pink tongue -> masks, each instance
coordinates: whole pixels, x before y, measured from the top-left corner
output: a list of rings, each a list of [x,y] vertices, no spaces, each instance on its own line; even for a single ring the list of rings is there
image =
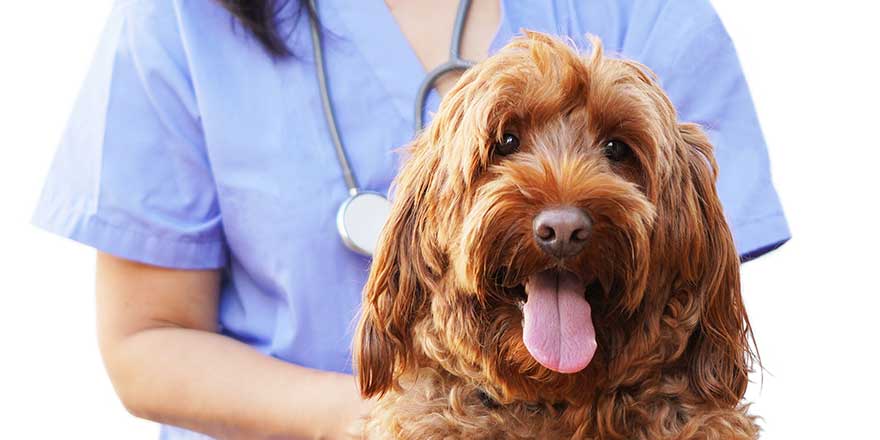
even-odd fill
[[[562,373],[575,373],[585,368],[592,359],[597,347],[595,332],[591,318],[591,308],[585,297],[586,286],[574,274],[567,272],[544,271],[529,277],[525,286],[528,299],[523,309],[524,317],[524,326],[523,341],[530,354],[541,364],[547,368]]]

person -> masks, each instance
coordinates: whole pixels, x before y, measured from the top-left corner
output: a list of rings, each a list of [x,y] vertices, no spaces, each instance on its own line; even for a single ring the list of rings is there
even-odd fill
[[[348,195],[323,115],[312,56],[307,4],[300,0],[120,0],[115,3],[96,55],[50,171],[33,219],[37,226],[97,248],[97,312],[100,349],[115,390],[130,413],[162,423],[162,439],[225,438],[356,438],[358,419],[371,405],[360,398],[352,375],[350,344],[370,260],[345,247],[334,224],[338,207]],[[465,26],[463,58],[479,61],[497,50],[524,28],[565,36],[587,51],[586,34],[599,35],[608,51],[641,61],[656,73],[684,120],[702,123],[713,141],[721,170],[717,188],[744,261],[774,249],[790,237],[770,175],[766,147],[734,46],[709,0],[554,0],[550,1],[474,0]],[[340,133],[362,189],[386,193],[401,158],[395,151],[414,136],[412,107],[425,72],[446,60],[457,2],[424,0],[360,1],[323,0],[315,11],[323,36],[328,79]],[[426,99],[428,116],[456,79],[444,78]]]

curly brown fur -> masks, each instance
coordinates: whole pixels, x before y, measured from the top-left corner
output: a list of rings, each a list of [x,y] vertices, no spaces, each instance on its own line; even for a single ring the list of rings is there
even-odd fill
[[[597,39],[590,57],[581,57],[566,43],[539,33],[530,32],[466,73],[445,99],[431,125],[418,136],[395,183],[396,199],[366,286],[355,351],[360,386],[365,396],[381,396],[368,424],[368,437],[414,439],[468,438],[689,439],[756,439],[759,429],[741,402],[753,360],[748,319],[740,296],[738,259],[714,186],[717,169],[708,140],[696,125],[678,123],[675,109],[648,70],[637,63],[605,56]],[[548,268],[566,270],[586,281],[598,347],[589,365],[580,372],[565,375],[546,368],[531,356],[523,342],[522,284],[529,275]],[[572,205],[589,213],[594,225],[585,251],[573,257],[556,261],[539,250],[532,235],[532,220],[544,206]],[[607,160],[601,147],[610,139],[622,140],[631,147],[630,157],[618,163]],[[496,153],[494,146],[505,133],[516,133],[522,141],[519,151],[506,157]],[[480,391],[492,397],[492,406],[480,401]]]

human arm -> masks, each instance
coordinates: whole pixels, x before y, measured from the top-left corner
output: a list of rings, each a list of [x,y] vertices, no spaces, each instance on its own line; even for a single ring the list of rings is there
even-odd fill
[[[314,370],[290,364],[265,355],[242,343],[217,333],[217,309],[220,275],[218,270],[175,270],[145,265],[99,252],[97,262],[97,313],[99,344],[106,368],[117,392],[125,407],[136,416],[201,432],[223,439],[249,438],[355,438],[358,420],[369,404],[361,400],[352,376]]]
[[[208,423],[229,423],[217,405],[227,405],[227,411],[247,417],[253,412],[288,412],[293,424],[303,411],[295,410],[296,395],[282,405],[254,406],[250,413],[241,409],[245,403],[253,403],[266,386],[261,381],[276,380],[276,397],[301,383],[291,379],[298,367],[280,368],[281,362],[259,354],[232,340],[212,333],[217,322],[218,268],[230,267],[229,245],[220,212],[220,202],[202,114],[204,106],[198,96],[172,2],[119,1],[113,9],[54,161],[34,216],[35,225],[125,259],[145,263],[108,266],[106,254],[99,260],[99,303],[102,313],[102,342],[108,366],[126,404],[137,413],[163,421],[180,418],[181,424],[206,422],[203,418],[187,423],[194,414],[217,417]],[[308,382],[324,389],[323,399],[308,403],[312,408],[330,398],[347,396],[341,386],[350,378],[309,371]],[[208,389],[213,381],[235,382],[239,389]],[[212,282],[189,280],[195,274],[211,274]],[[151,344],[165,349],[160,353],[143,349]],[[210,363],[207,352],[224,358]],[[171,391],[191,392],[188,399]],[[305,390],[297,387],[296,393],[309,398]],[[253,368],[243,357],[265,368]],[[176,298],[183,302],[175,304],[164,301]],[[206,392],[203,400],[194,390]]]

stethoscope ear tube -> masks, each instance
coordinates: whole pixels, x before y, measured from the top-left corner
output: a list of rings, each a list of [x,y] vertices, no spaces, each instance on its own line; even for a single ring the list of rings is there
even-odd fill
[[[462,38],[464,28],[470,8],[471,0],[460,0],[456,15],[449,51],[449,59],[444,63],[432,70],[421,83],[415,103],[414,112],[414,131],[418,133],[424,126],[424,106],[428,95],[438,79],[444,75],[451,72],[461,70],[465,70],[473,66],[475,63],[471,61],[463,59],[460,54]]]
[[[420,86],[414,110],[414,129],[416,133],[423,128],[424,108],[427,97],[437,80],[444,75],[453,71],[461,70],[465,70],[473,66],[475,63],[465,60],[450,59],[445,63],[439,66],[430,72]]]
[[[323,49],[321,37],[316,18],[317,12],[315,0],[309,0],[309,12],[311,37],[316,68],[316,73],[322,104],[322,108],[328,129],[345,182],[351,196],[357,195],[359,186],[351,167],[337,127],[335,112],[332,103],[326,77],[326,64],[323,57]]]

